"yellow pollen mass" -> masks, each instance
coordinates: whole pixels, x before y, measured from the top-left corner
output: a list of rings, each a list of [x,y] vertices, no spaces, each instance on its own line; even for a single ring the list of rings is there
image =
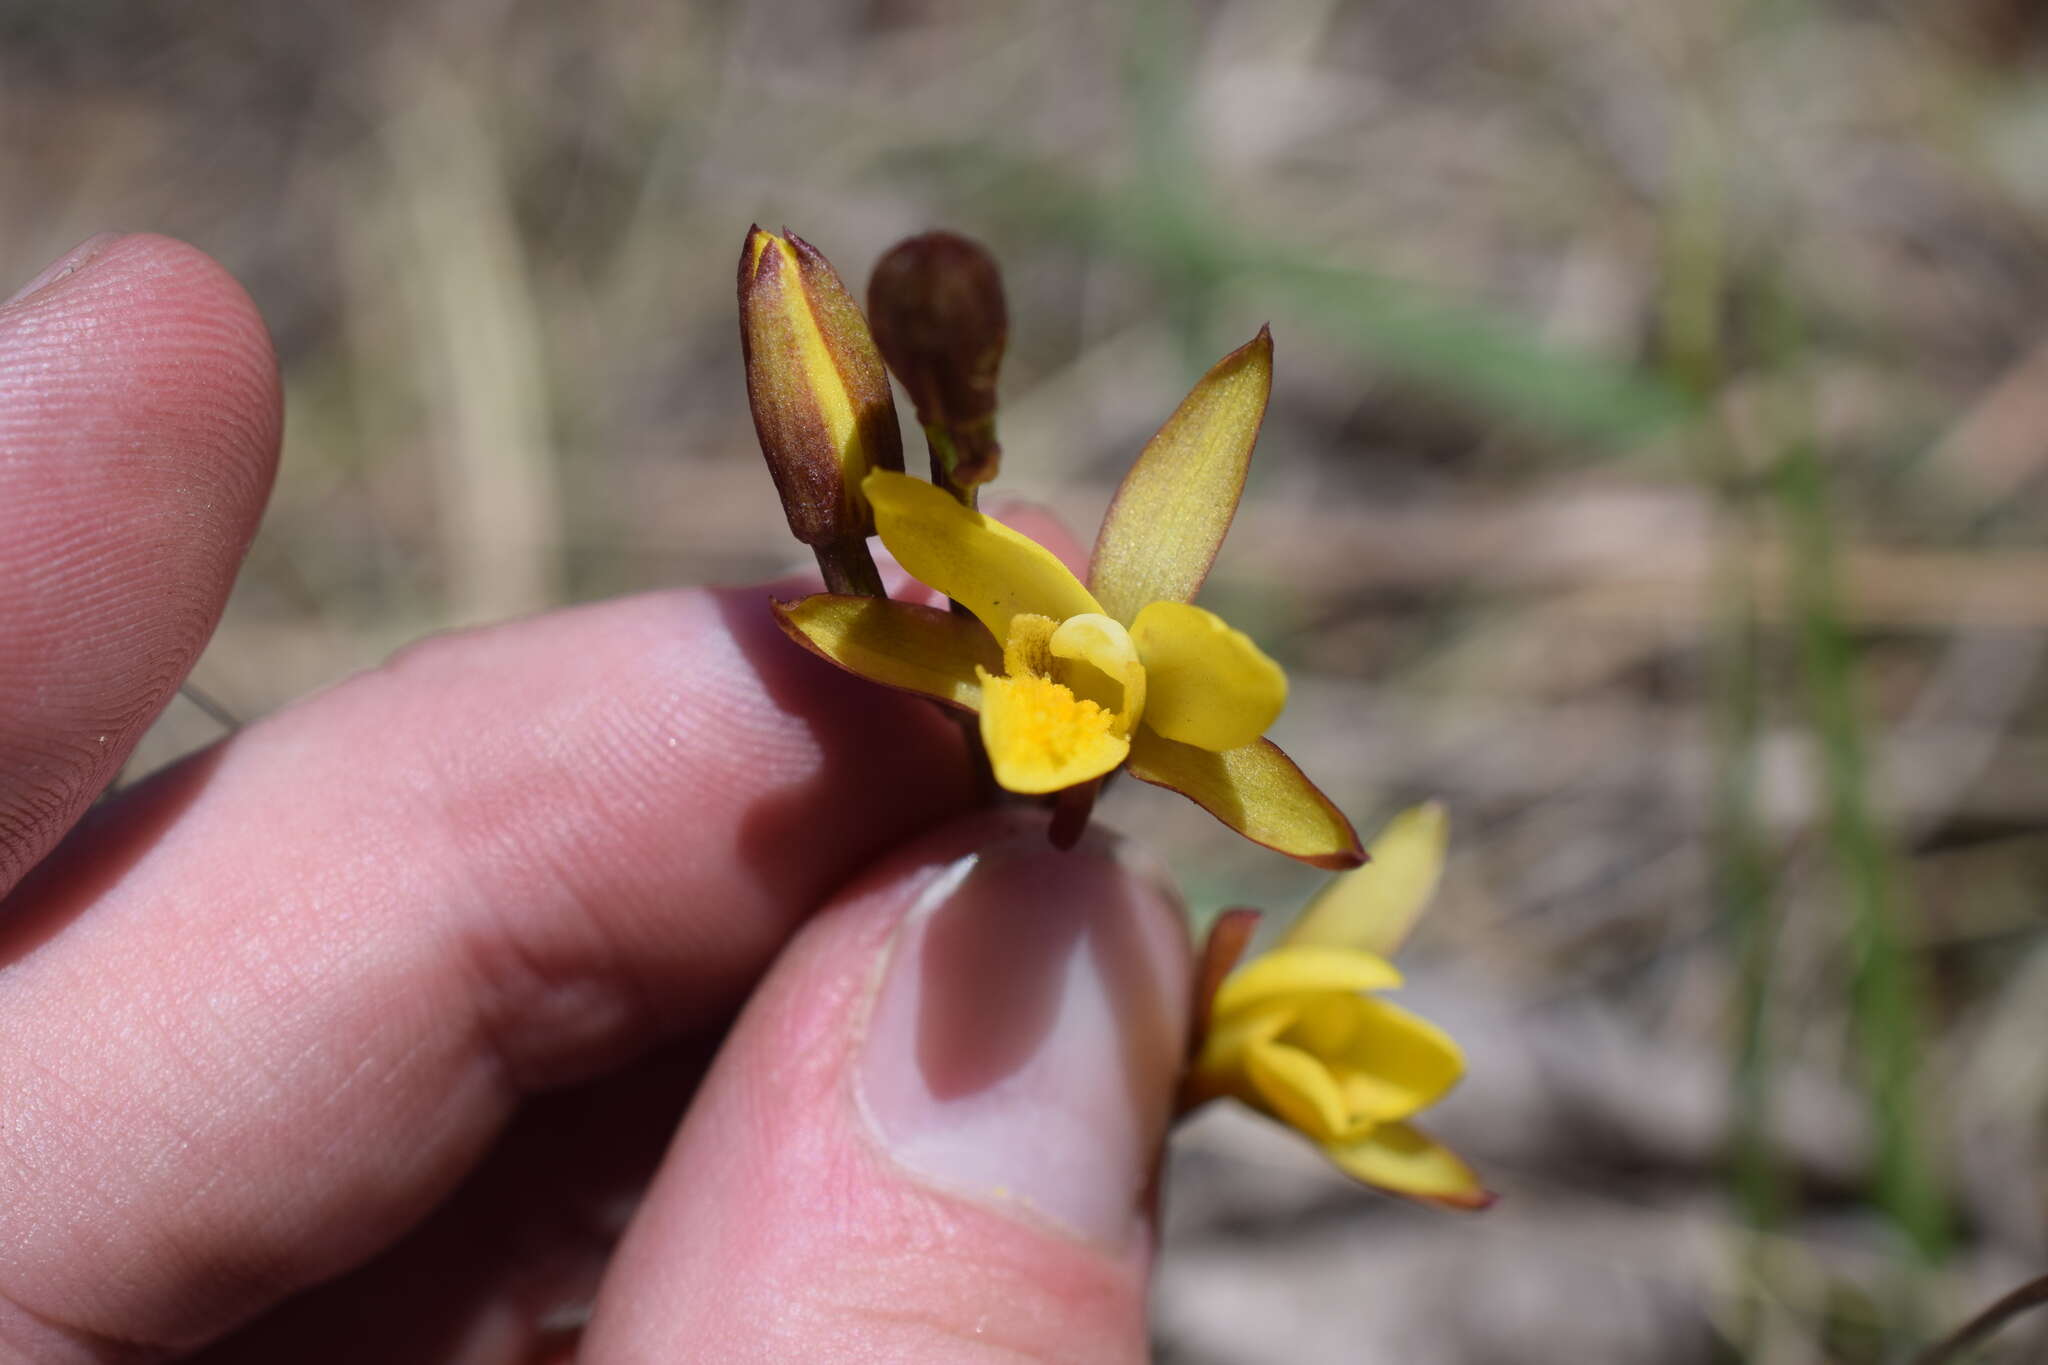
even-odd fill
[[[1069,688],[1046,677],[1028,673],[1002,678],[978,668],[983,694],[979,728],[997,780],[1007,790],[1030,794],[1052,793],[1103,775],[1123,761],[1129,750],[1128,738],[1115,732],[1115,716],[1094,702],[1079,698]]]

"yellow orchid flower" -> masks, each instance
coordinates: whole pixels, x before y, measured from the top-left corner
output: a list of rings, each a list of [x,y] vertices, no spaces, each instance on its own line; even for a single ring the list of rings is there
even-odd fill
[[[1407,1121],[1446,1093],[1464,1073],[1463,1053],[1440,1028],[1367,992],[1398,987],[1402,976],[1388,961],[1435,890],[1444,858],[1448,822],[1440,805],[1431,804],[1403,812],[1374,840],[1370,864],[1331,882],[1274,948],[1230,969],[1251,928],[1251,912],[1237,912],[1212,936],[1203,971],[1216,986],[1183,1096],[1185,1107],[1229,1096],[1303,1132],[1345,1173],[1362,1183],[1420,1200],[1462,1209],[1484,1208],[1494,1200],[1464,1161]]]
[[[1236,509],[1271,385],[1271,338],[1264,331],[1211,368],[1146,447],[1123,482],[1100,529],[1085,585],[1051,551],[930,484],[899,473],[876,469],[861,484],[883,542],[909,574],[968,609],[972,616],[880,598],[822,594],[776,608],[786,632],[815,652],[864,677],[979,713],[980,734],[1000,786],[1036,795],[1081,787],[1124,765],[1140,779],[1182,793],[1255,842],[1325,868],[1355,867],[1363,858],[1356,834],[1340,812],[1263,733],[1285,705],[1286,678],[1277,664],[1214,614],[1192,604]]]

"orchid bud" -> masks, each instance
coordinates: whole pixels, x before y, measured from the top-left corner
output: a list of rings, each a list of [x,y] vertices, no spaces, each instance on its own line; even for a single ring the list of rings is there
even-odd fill
[[[861,493],[861,480],[874,468],[902,470],[901,439],[886,372],[867,325],[849,292],[825,258],[795,234],[778,235],[750,227],[740,264],[738,293],[746,379],[755,428],[794,536],[810,545],[825,546],[861,540],[874,532],[873,515]]]
[[[996,380],[1007,337],[1007,318],[1000,273],[991,255],[977,243],[951,232],[932,231],[897,244],[876,264],[867,299],[875,337],[888,366],[910,395],[933,449],[934,482],[965,490],[995,477],[1001,453],[995,437]]]

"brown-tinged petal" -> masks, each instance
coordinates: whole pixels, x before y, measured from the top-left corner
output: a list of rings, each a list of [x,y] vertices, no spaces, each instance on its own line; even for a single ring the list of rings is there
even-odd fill
[[[1337,871],[1357,866],[1366,859],[1357,835],[1346,818],[1277,746],[1266,740],[1218,753],[1169,740],[1142,725],[1134,735],[1128,769],[1138,779],[1182,793],[1250,840],[1316,866]]]
[[[1398,1122],[1378,1125],[1367,1138],[1351,1142],[1324,1144],[1324,1152],[1341,1170],[1362,1183],[1416,1200],[1456,1210],[1475,1211],[1489,1207],[1498,1197],[1486,1189],[1473,1169],[1446,1146],[1409,1124]]]
[[[748,393],[757,433],[793,533],[807,544],[824,545],[862,538],[873,532],[873,518],[859,487],[871,469],[902,469],[901,439],[886,373],[860,310],[825,258],[795,235],[778,236],[753,227],[744,246],[739,270],[739,310]]]
[[[1091,560],[1088,585],[1108,613],[1129,624],[1150,601],[1189,602],[1199,590],[1234,515],[1271,388],[1272,344],[1269,330],[1263,327],[1257,337],[1214,365],[1149,442],[1124,479],[1102,524]]]
[[[1001,652],[979,623],[940,608],[870,597],[818,594],[793,602],[775,602],[772,609],[779,624],[797,642],[830,661],[865,678],[971,711],[979,709],[982,693],[977,668],[1000,672]]]

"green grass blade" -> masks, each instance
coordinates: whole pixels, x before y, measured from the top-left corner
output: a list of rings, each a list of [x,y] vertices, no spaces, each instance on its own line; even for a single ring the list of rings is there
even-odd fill
[[[1879,1148],[1878,1193],[1881,1204],[1913,1249],[1930,1264],[1944,1259],[1950,1241],[1950,1214],[1927,1147],[1928,1112],[1919,1074],[1923,1008],[1908,945],[1908,913],[1893,852],[1871,804],[1868,755],[1858,691],[1856,658],[1841,613],[1827,484],[1818,454],[1809,442],[1795,442],[1778,464],[1774,486],[1791,556],[1790,586],[1799,633],[1806,700],[1820,749],[1831,849],[1849,909],[1853,958],[1852,1009],[1865,1062],[1866,1086]]]

